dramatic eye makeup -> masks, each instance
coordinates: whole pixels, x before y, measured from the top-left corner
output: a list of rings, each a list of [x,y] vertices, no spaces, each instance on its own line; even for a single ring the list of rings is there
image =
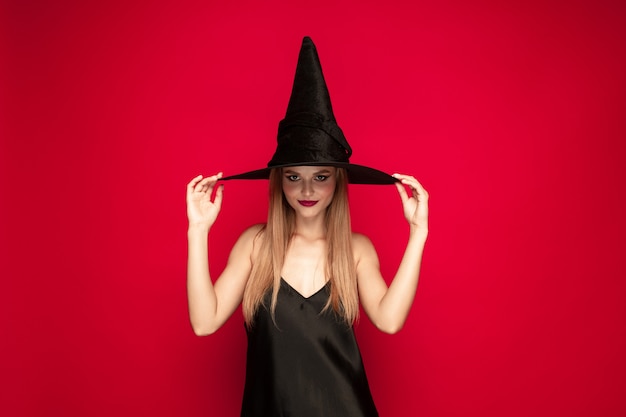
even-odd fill
[[[327,180],[332,175],[332,171],[328,170],[329,169],[326,169],[313,173],[313,178],[315,181],[322,182]],[[292,170],[286,170],[282,173],[286,179],[293,182],[298,180],[302,178],[300,174],[296,171]]]

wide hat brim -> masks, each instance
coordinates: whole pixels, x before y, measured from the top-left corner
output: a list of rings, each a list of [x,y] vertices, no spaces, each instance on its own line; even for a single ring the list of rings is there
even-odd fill
[[[388,185],[399,181],[392,176],[379,170],[365,166],[355,164],[334,162],[329,161],[327,162],[306,162],[283,164],[247,172],[222,178],[221,180],[229,180],[233,179],[244,180],[249,180],[268,179],[272,169],[277,168],[281,168],[297,166],[332,166],[340,168],[345,168],[347,173],[349,183],[356,184]]]

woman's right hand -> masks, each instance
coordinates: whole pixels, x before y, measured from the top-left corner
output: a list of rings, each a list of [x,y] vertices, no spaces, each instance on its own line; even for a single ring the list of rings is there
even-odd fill
[[[187,206],[187,213],[190,227],[199,227],[209,229],[214,223],[219,213],[221,207],[223,192],[223,185],[219,185],[215,193],[214,201],[211,201],[211,196],[219,178],[223,177],[221,172],[217,174],[206,178],[200,175],[191,180],[187,186],[187,192],[186,196]]]

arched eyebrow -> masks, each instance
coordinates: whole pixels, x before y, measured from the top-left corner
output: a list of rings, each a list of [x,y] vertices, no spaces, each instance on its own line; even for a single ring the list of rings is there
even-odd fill
[[[332,174],[332,170],[328,169],[329,168],[325,168],[318,171],[314,171],[313,173],[314,177],[316,175],[328,175]],[[284,169],[282,174],[289,175],[302,175],[301,173],[295,170],[291,169]]]
[[[333,172],[331,170],[327,169],[322,169],[322,170],[314,172],[314,175],[329,175]]]

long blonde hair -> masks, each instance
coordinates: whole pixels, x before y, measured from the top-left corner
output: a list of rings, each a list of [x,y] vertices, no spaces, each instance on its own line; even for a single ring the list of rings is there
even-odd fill
[[[281,272],[288,246],[295,230],[295,213],[286,200],[282,191],[282,169],[272,169],[269,180],[270,190],[268,217],[267,223],[259,233],[260,246],[245,289],[242,303],[244,318],[247,326],[252,326],[257,309],[262,305],[265,294],[271,289],[272,293],[270,308],[272,319],[274,317],[281,277]],[[352,247],[352,238],[347,188],[347,174],[344,168],[336,168],[336,186],[332,202],[326,210],[326,234],[327,250],[325,274],[329,281],[330,295],[324,311],[330,308],[348,324],[352,324],[358,317],[359,307],[355,265]]]

